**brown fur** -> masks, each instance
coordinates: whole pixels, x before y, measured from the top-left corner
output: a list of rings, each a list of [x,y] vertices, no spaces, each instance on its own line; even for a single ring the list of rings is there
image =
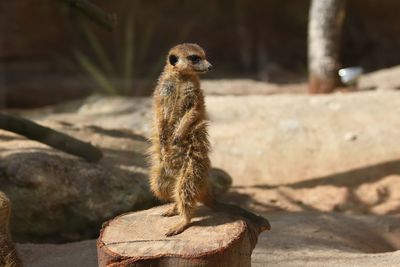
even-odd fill
[[[159,79],[155,89],[153,107],[154,115],[150,154],[151,158],[150,185],[153,192],[160,200],[174,202],[175,204],[172,209],[162,215],[167,216],[182,215],[182,221],[166,233],[167,236],[179,234],[188,226],[195,210],[197,202],[201,202],[215,209],[227,209],[238,215],[259,219],[259,217],[235,206],[218,203],[211,197],[208,181],[208,173],[210,168],[209,151],[209,144],[205,119],[205,108],[204,97],[200,87],[198,75],[211,69],[211,65],[205,58],[205,52],[201,47],[195,44],[182,44],[174,47],[169,51],[165,68]]]
[[[177,45],[170,50],[165,68],[159,79],[158,84],[154,92],[154,116],[152,137],[150,186],[152,190],[157,197],[162,200],[175,202],[175,207],[164,215],[169,216],[183,214],[183,222],[166,234],[168,235],[177,234],[183,230],[191,220],[197,201],[201,200],[208,192],[207,178],[210,165],[208,156],[209,146],[206,127],[204,98],[200,88],[198,72],[204,72],[211,66],[205,59],[205,53],[198,45],[190,44]],[[195,69],[192,61],[186,57],[195,55],[200,58],[199,69]],[[174,57],[179,61],[174,64]]]

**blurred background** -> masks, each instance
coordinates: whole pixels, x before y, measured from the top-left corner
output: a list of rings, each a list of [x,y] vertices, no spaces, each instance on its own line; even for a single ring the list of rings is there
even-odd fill
[[[400,228],[400,21],[398,0],[250,0],[204,0],[200,1],[178,0],[15,0],[0,2],[0,188],[0,233],[8,226],[9,216],[8,204],[12,203],[11,230],[19,254],[27,266],[97,266],[96,239],[103,223],[122,213],[150,208],[159,204],[149,189],[147,151],[152,119],[152,92],[164,64],[168,50],[180,42],[195,42],[203,47],[215,69],[200,78],[205,95],[211,147],[210,159],[213,167],[209,177],[214,192],[222,201],[235,203],[266,217],[271,221],[273,231],[261,235],[252,260],[254,266],[305,266],[309,263],[313,266],[345,266],[399,266]],[[63,138],[50,138],[53,130],[66,134]],[[76,138],[75,153],[71,153],[71,137]],[[49,127],[37,134],[36,124]],[[0,266],[2,266],[2,238],[0,234]],[[49,141],[61,141],[61,146],[49,145]],[[83,149],[78,140],[87,142]]]
[[[54,0],[35,1],[30,0],[0,2],[1,22],[1,38],[0,61],[2,79],[1,90],[3,106],[16,107],[30,107],[43,105],[83,96],[93,92],[113,94],[149,95],[155,80],[162,68],[166,52],[172,46],[181,42],[196,42],[205,48],[216,69],[206,78],[249,78],[263,82],[286,84],[307,81],[307,29],[310,1],[303,0],[288,2],[276,0],[262,1],[217,1],[207,0],[199,2],[181,1],[138,1],[119,0],[111,1],[97,0],[91,1],[105,12],[117,15],[117,25],[112,32],[90,20],[66,1]],[[388,0],[383,3],[373,0],[353,0],[347,2],[341,42],[340,63],[344,66],[361,66],[367,72],[395,65],[400,62],[400,32],[398,12],[400,5],[396,0]]]

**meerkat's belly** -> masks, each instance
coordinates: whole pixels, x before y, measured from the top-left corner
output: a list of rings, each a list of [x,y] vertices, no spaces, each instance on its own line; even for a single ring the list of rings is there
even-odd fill
[[[207,137],[206,127],[206,123],[203,121],[192,126],[190,130],[188,135],[177,143],[169,142],[168,147],[168,151],[166,161],[170,164],[166,164],[174,170],[178,170],[182,168],[183,165],[189,161],[195,164],[203,164],[209,161],[208,157],[209,147],[209,143]]]

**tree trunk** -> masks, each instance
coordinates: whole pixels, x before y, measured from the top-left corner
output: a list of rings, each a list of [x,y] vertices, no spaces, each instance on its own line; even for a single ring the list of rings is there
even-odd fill
[[[0,266],[9,267],[18,267],[22,266],[21,262],[18,257],[12,240],[10,231],[9,227],[9,223],[11,208],[10,201],[4,193],[0,191]]]
[[[147,266],[183,266],[188,267],[195,266],[242,267],[251,266],[251,254],[256,244],[260,229],[256,229],[253,224],[220,212],[214,212],[204,207],[199,209],[190,227],[180,234],[172,237],[164,237],[169,228],[179,222],[179,216],[169,217],[164,217],[160,215],[170,207],[170,204],[143,211],[130,213],[118,217],[104,224],[97,244],[98,252],[98,263],[100,267]]]
[[[338,72],[340,67],[339,58],[340,43],[341,31],[345,13],[345,0],[312,0],[309,15],[308,40],[308,52],[309,74],[309,93],[331,93],[340,83]]]

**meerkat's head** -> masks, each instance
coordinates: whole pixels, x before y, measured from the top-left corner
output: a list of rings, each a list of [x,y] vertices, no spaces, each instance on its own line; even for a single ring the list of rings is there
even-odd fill
[[[185,44],[180,44],[174,47],[169,51],[166,64],[168,69],[172,71],[180,74],[189,75],[195,75],[199,74],[204,73],[212,69],[212,65],[206,60],[206,56],[204,51],[199,45],[190,43],[183,43]]]

